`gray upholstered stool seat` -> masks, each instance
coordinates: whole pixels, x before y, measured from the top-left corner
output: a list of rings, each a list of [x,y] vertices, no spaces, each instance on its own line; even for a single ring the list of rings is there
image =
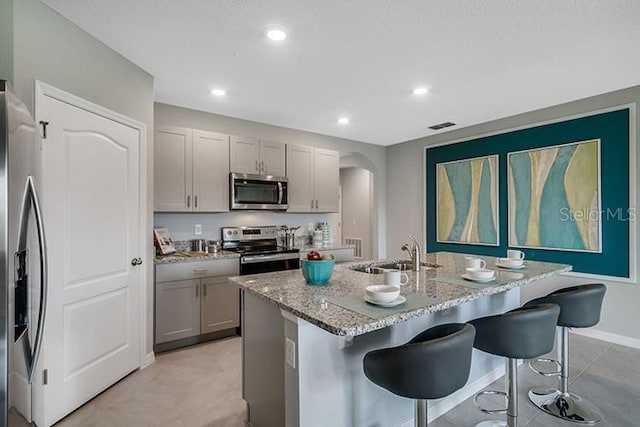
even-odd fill
[[[477,394],[475,398],[476,406],[485,413],[493,414],[498,413],[507,413],[507,422],[501,420],[483,421],[476,426],[502,426],[517,427],[518,418],[517,387],[517,360],[536,357],[540,356],[552,350],[555,336],[555,328],[561,309],[555,304],[539,304],[519,308],[500,315],[485,317],[469,322],[476,327],[476,335],[474,347],[485,352],[507,358],[507,369],[506,378],[508,383],[507,392],[489,391],[483,391]],[[507,408],[500,410],[489,410],[481,408],[477,402],[478,397],[486,393],[504,395],[507,400]]]
[[[560,371],[548,373],[543,372],[535,368],[533,362],[529,365],[537,372],[547,376],[560,375],[560,388],[549,388],[541,387],[530,390],[528,394],[530,401],[541,409],[550,414],[568,421],[587,424],[593,424],[598,422],[603,418],[600,410],[593,404],[574,394],[569,392],[569,339],[568,328],[582,328],[594,326],[599,322],[602,303],[607,288],[602,284],[586,284],[566,288],[553,292],[544,297],[534,299],[526,304],[552,303],[560,306],[561,310],[557,325],[561,328],[562,333],[559,345],[561,354],[560,361],[542,359],[538,361],[555,362],[561,367]]]
[[[472,325],[455,323],[437,326],[424,331],[407,343],[401,346],[371,351],[365,355],[363,362],[364,373],[371,381],[397,395],[416,400],[416,411],[415,424],[422,427],[427,425],[426,400],[444,397],[463,387],[468,379],[475,331]]]

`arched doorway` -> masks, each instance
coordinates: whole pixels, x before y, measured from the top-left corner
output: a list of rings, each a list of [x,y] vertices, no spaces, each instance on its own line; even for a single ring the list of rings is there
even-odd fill
[[[358,243],[361,249],[355,253],[363,259],[374,259],[378,257],[377,232],[378,217],[375,200],[375,187],[377,183],[377,170],[371,161],[361,153],[350,153],[340,158],[340,209],[338,213],[333,215],[333,228],[336,234],[334,238],[342,243]]]

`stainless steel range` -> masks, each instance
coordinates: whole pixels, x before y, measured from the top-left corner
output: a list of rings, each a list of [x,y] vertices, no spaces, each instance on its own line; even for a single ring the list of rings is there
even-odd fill
[[[240,253],[240,275],[246,275],[294,269],[299,269],[299,250],[278,246],[277,238],[280,227],[274,226],[245,226],[241,227],[222,227],[222,245],[224,250]]]

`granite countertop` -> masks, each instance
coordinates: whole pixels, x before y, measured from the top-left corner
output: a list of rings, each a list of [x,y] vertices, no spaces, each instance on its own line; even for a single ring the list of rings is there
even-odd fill
[[[383,260],[336,265],[330,284],[323,286],[312,286],[307,284],[299,270],[294,270],[234,277],[230,279],[241,288],[275,304],[281,308],[333,334],[341,336],[356,336],[430,313],[444,310],[481,297],[498,293],[571,270],[571,265],[526,261],[526,268],[519,270],[506,270],[495,266],[495,257],[482,257],[487,263],[487,268],[496,269],[497,279],[493,284],[464,283],[460,276],[464,271],[464,254],[441,252],[424,255],[421,272],[407,271],[409,283],[401,288],[408,301],[414,293],[419,296],[414,299],[426,301],[418,307],[395,308],[383,317],[374,318],[335,304],[331,300],[354,295],[364,295],[365,288],[371,284],[383,284],[383,275],[353,271],[349,267],[383,264]]]
[[[156,255],[154,261],[156,265],[161,264],[177,263],[201,261],[225,259],[238,258],[241,256],[237,253],[223,250],[215,254],[213,253],[180,252],[168,255]]]

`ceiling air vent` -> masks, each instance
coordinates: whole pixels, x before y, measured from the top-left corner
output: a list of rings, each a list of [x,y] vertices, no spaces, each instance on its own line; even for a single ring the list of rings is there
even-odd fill
[[[435,130],[439,130],[445,128],[453,126],[455,126],[455,123],[451,122],[446,122],[438,124],[431,126],[429,126],[429,129]]]

